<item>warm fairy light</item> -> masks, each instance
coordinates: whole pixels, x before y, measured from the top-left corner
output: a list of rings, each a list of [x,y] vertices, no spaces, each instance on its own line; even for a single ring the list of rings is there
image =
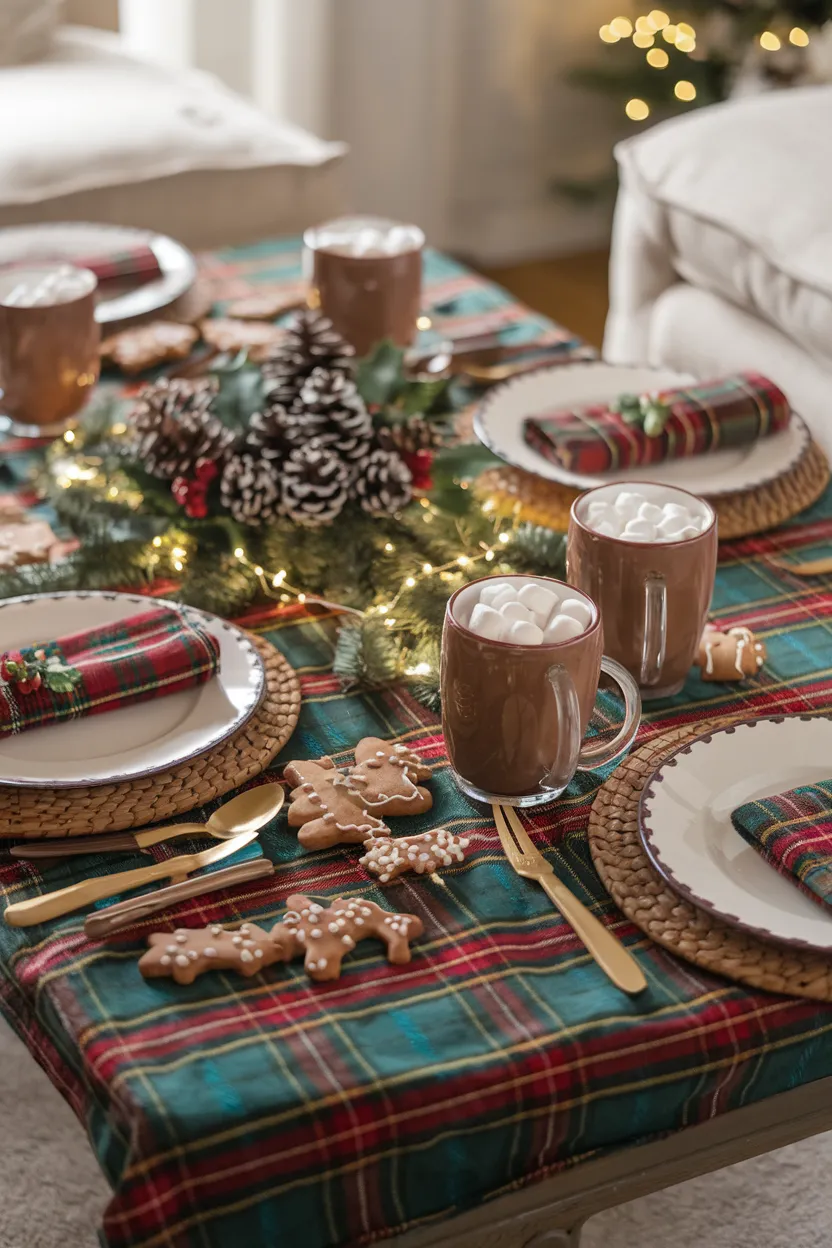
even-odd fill
[[[421,662],[413,667],[405,669],[407,675],[411,675],[425,676],[431,673],[432,669],[429,663]]]
[[[662,30],[668,25],[670,20],[668,14],[662,10],[654,9],[648,15],[648,19],[655,30]]]
[[[392,618],[386,618],[385,623],[386,627],[390,628],[394,627],[396,621]]]
[[[281,569],[272,579],[272,585],[276,588],[282,585],[286,578],[287,574],[286,570]]]
[[[297,596],[298,602],[302,604],[306,602],[306,597],[305,593],[300,592]]]
[[[242,547],[238,547],[233,551],[234,555],[238,560],[243,561],[245,558],[245,553]]]
[[[465,568],[471,561],[465,556],[459,556],[456,561],[459,566]]]
[[[789,40],[794,46],[803,47],[807,46],[810,41],[808,33],[800,27],[793,27],[789,34]]]
[[[777,51],[781,46],[781,41],[777,35],[770,31],[764,31],[759,38],[760,47],[768,51]]]
[[[635,22],[635,31],[639,34],[653,34],[656,28],[649,16],[639,16]]]
[[[120,421],[113,424],[111,431],[113,435],[120,436],[127,432],[127,426],[125,422]]]
[[[678,50],[685,53],[690,53],[694,51],[696,47],[696,42],[694,37],[688,35],[678,34],[675,45]]]
[[[416,583],[416,579],[411,576],[406,579],[405,584],[407,588],[411,588],[415,587]]]
[[[663,28],[661,33],[664,40],[671,44],[675,44],[678,32],[676,25],[670,24]]]
[[[495,556],[493,550],[489,550],[485,553],[484,557],[487,562],[492,562]]]
[[[388,605],[382,605],[378,607],[378,613],[383,615],[388,613],[389,609]]]
[[[161,547],[162,543],[161,537],[157,536],[152,539],[152,543],[153,547],[157,548],[157,549]]]
[[[422,566],[422,571],[425,575],[429,576],[433,570],[433,566],[429,563],[424,563]]]
[[[111,498],[116,498],[119,492],[118,489],[115,485],[111,485],[108,490],[108,496]]]
[[[689,23],[683,22],[679,22],[676,27],[677,31],[677,40],[679,35],[686,36],[692,38],[696,37],[695,29]]]
[[[602,41],[610,44],[618,42],[621,37],[615,32],[609,24],[606,24],[601,27],[599,31],[599,36]]]
[[[384,546],[384,551],[387,553],[393,553],[395,549],[394,545],[388,541]]]
[[[649,115],[649,107],[646,102],[637,98],[635,98],[628,101],[625,107],[625,111],[628,118],[635,121],[641,121],[646,119]],[[502,534],[500,540],[503,540],[504,536]]]
[[[72,483],[71,479],[66,476],[61,476],[57,478],[57,483],[61,489],[68,489],[71,487]]]
[[[173,566],[176,571],[181,572],[184,566],[182,561],[178,559],[172,560]]]
[[[669,57],[666,51],[660,48],[653,48],[647,52],[646,57],[648,64],[655,68],[666,68],[669,62]]]
[[[499,534],[499,539],[498,539],[501,543],[506,544],[509,542],[510,538],[508,533],[503,532]]]
[[[620,38],[627,38],[633,33],[633,25],[629,18],[625,16],[619,16],[610,21],[610,29]]]
[[[76,436],[73,430],[69,429],[64,433],[63,437],[66,443],[74,443]]]
[[[487,514],[491,512],[495,509],[495,503],[493,499],[488,499],[483,503],[482,508],[483,513]]]
[[[182,547],[177,546],[172,549],[171,553],[173,558],[178,559],[182,559],[186,556],[186,552]]]
[[[679,100],[687,102],[694,100],[696,96],[696,88],[690,81],[684,80],[680,80],[675,84],[674,93]]]
[[[254,572],[256,576],[261,577],[264,575],[264,569],[258,565],[254,567]]]
[[[642,49],[651,47],[654,42],[654,33],[642,33],[640,32],[633,35],[633,44],[637,47]]]
[[[432,321],[429,315],[422,315],[418,317],[416,324],[419,331],[429,331],[432,327]]]

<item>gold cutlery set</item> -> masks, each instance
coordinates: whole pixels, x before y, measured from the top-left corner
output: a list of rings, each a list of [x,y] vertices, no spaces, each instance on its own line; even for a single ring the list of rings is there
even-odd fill
[[[273,875],[274,869],[269,859],[259,858],[189,880],[191,874],[231,856],[255,840],[261,829],[279,813],[285,797],[281,784],[266,784],[238,794],[213,813],[205,823],[184,822],[142,832],[68,839],[56,846],[55,840],[15,846],[10,852],[16,858],[34,861],[87,853],[142,850],[186,835],[207,835],[221,843],[198,853],[176,856],[150,866],[99,876],[8,906],[4,916],[9,925],[23,927],[57,918],[96,902],[165,879],[172,883],[147,895],[123,901],[91,913],[85,921],[85,934],[98,939],[186,899],[243,882]],[[623,992],[634,995],[644,990],[647,981],[634,958],[614,936],[555,875],[552,866],[532,842],[513,807],[494,804],[492,809],[498,834],[509,864],[520,876],[538,883],[608,977]]]

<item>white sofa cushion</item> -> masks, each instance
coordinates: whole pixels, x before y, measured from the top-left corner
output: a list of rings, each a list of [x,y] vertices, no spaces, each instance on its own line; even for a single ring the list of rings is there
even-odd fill
[[[829,136],[832,132],[832,86],[821,86],[763,95],[706,109],[666,122],[616,147],[625,195],[661,220],[652,227],[666,236],[668,257],[678,275],[694,286],[710,290],[773,325],[826,365],[832,360],[832,168],[829,158]]]
[[[0,224],[79,217],[166,230],[194,246],[241,242],[260,235],[294,229],[331,211],[337,198],[331,173],[345,151],[343,145],[323,142],[292,126],[277,123],[204,73],[175,71],[130,56],[116,35],[80,28],[59,30],[51,51],[43,60],[0,70],[0,114],[6,121],[0,141]]]

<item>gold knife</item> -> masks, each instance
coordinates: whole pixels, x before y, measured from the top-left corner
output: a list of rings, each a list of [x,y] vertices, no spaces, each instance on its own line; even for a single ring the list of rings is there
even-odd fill
[[[199,853],[178,856],[150,866],[94,878],[11,905],[4,912],[5,923],[17,927],[23,927],[50,920],[87,906],[99,900],[138,888],[161,879],[169,879],[178,882],[193,872],[234,854],[257,838],[259,832],[255,829]]]

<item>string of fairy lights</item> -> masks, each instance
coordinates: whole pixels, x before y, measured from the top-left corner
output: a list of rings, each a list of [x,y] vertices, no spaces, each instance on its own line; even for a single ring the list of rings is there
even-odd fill
[[[649,66],[658,70],[668,69],[670,57],[663,43],[675,48],[679,52],[690,55],[696,51],[697,37],[695,27],[684,21],[674,23],[666,11],[654,9],[632,20],[625,16],[618,16],[600,27],[599,36],[604,43],[611,44],[631,40],[634,46],[645,51],[645,58]],[[766,52],[777,52],[787,42],[796,47],[806,47],[810,41],[808,33],[796,25],[787,33],[780,35],[770,30],[761,31],[757,38],[758,45]],[[650,115],[650,107],[644,99],[632,98],[625,104],[625,113],[630,120],[638,122],[645,121]],[[690,80],[682,78],[675,83],[674,94],[682,103],[696,100],[696,87]]]

